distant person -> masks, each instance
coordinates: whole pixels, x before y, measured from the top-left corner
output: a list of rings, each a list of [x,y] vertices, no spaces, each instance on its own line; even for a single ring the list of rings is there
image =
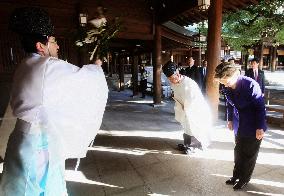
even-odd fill
[[[189,57],[187,61],[187,63],[188,67],[185,69],[186,73],[186,76],[190,78],[196,82],[198,85],[200,89],[201,87],[201,78],[200,73],[198,67],[194,64],[195,60],[194,61],[193,57]]]
[[[181,75],[186,75],[186,72],[182,65],[183,64],[179,62],[178,65],[178,70]]]
[[[266,95],[265,94],[265,78],[264,71],[259,69],[259,60],[257,58],[253,58],[255,59],[252,59],[250,63],[251,63],[252,68],[250,68],[245,72],[245,76],[249,77],[253,79],[258,83],[260,87],[262,92],[262,96]]]
[[[147,90],[147,79],[149,75],[149,72],[146,70],[144,65],[141,65],[140,68],[140,83],[141,91],[142,95],[141,98],[145,98]]]
[[[173,62],[169,61],[162,68],[164,73],[167,77],[170,82],[172,88],[174,92],[175,108],[175,119],[180,122],[184,129],[184,133],[183,136],[184,140],[184,144],[179,144],[179,149],[185,152],[186,154],[192,152],[197,148],[201,149],[205,149],[209,145],[210,141],[210,133],[212,130],[212,118],[211,113],[209,107],[202,94],[200,89],[194,80],[191,79],[176,72],[175,66]]]
[[[238,68],[239,71],[241,75],[241,67],[239,67],[240,66],[235,63],[235,58],[233,57],[229,59],[228,62],[229,64],[232,65]],[[239,68],[238,67],[239,67]]]
[[[219,82],[225,86],[223,92],[227,99],[227,107],[228,113],[227,117],[228,127],[230,130],[234,130],[235,137],[234,160],[235,163],[232,177],[226,181],[226,184],[233,185],[233,190],[239,190],[246,186],[249,181],[254,170],[260,147],[261,142],[264,136],[264,133],[267,129],[265,118],[266,118],[265,105],[261,90],[256,81],[248,77],[240,75],[240,73],[236,67],[230,64],[220,63],[215,70],[215,77]]]
[[[232,58],[228,59],[228,63],[231,65],[235,65],[235,58],[233,56]]]
[[[207,93],[206,92],[206,82],[207,66],[207,62],[205,59],[202,63],[202,67],[199,68],[200,72],[201,80],[201,89],[203,94]]]

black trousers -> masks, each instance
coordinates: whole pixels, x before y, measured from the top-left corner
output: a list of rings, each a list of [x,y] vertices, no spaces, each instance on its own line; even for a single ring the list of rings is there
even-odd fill
[[[142,80],[141,79],[140,84],[142,95],[142,97],[145,97],[147,88],[147,80]]]
[[[237,136],[236,135],[235,140],[236,145],[234,149],[234,161],[235,163],[233,173],[233,177],[234,177],[240,180],[240,181],[249,182],[255,166],[259,151],[261,142],[263,140],[258,140],[254,137],[245,137]]]
[[[187,135],[189,134],[184,133],[183,135],[184,141],[184,145],[188,147],[192,146],[191,147],[201,148],[202,146],[200,142],[193,136]]]

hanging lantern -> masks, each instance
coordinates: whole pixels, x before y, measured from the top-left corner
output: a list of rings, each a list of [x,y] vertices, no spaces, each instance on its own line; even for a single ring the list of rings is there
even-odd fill
[[[86,26],[87,22],[87,14],[85,13],[80,13],[79,16],[79,22],[80,26]]]
[[[198,0],[198,9],[202,11],[204,11],[208,10],[208,9],[210,5],[210,0]]]

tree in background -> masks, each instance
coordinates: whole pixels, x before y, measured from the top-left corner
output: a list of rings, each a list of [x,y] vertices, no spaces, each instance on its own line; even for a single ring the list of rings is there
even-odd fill
[[[261,52],[260,57],[262,61],[263,54],[263,47],[268,46],[272,48],[270,54],[275,54],[274,59],[272,56],[272,71],[275,71],[276,53],[278,44],[284,44],[284,0],[260,0],[259,4],[250,6],[243,10],[226,14],[223,19],[223,33],[222,37],[232,47],[237,50],[247,51],[247,49],[257,45],[261,45]]]

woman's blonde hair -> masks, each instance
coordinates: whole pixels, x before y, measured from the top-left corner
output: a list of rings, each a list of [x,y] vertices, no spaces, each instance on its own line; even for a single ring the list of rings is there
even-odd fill
[[[230,65],[229,63],[225,62],[220,64],[215,68],[215,76],[213,77],[218,78],[220,78],[218,79],[228,76],[226,77],[230,77],[232,76],[236,73],[239,73],[238,67],[237,69],[234,65]]]

